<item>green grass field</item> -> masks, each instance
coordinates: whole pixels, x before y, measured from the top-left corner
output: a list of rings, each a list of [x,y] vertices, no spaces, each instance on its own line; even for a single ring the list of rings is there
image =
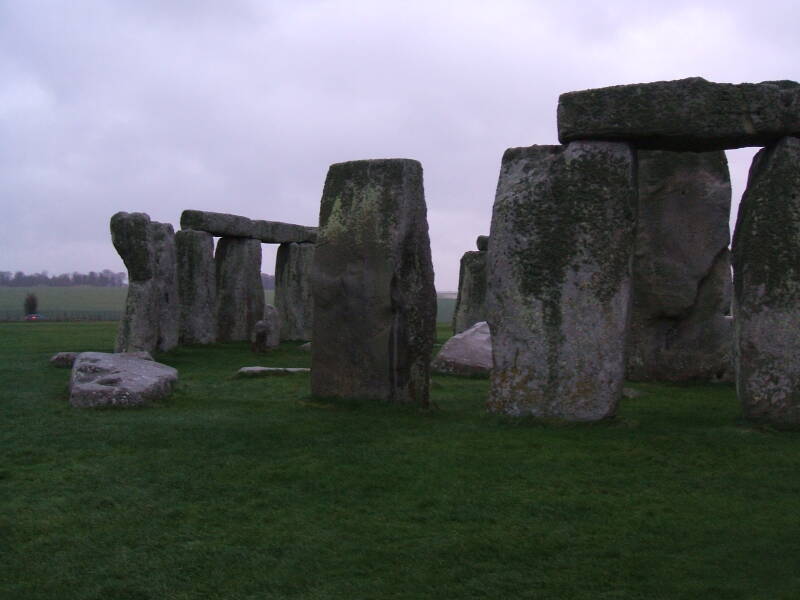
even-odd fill
[[[127,288],[112,288],[89,286],[59,287],[38,286],[27,288],[0,287],[0,317],[8,320],[22,318],[24,298],[29,293],[33,293],[37,296],[39,303],[38,313],[57,318],[64,318],[64,313],[70,313],[67,317],[77,315],[96,315],[101,318],[116,319],[124,307]],[[439,298],[437,321],[450,324],[456,300],[449,298]],[[265,301],[271,305],[274,301],[274,290],[265,290]]]
[[[308,366],[310,357],[292,343],[269,355],[253,355],[244,343],[184,348],[157,357],[180,370],[180,382],[172,398],[151,408],[130,410],[81,410],[68,407],[68,370],[51,368],[46,361],[55,350],[112,350],[114,323],[0,323],[0,599],[358,599],[362,598],[721,599],[794,599],[800,597],[800,436],[743,425],[732,386],[637,386],[645,395],[622,403],[618,418],[598,424],[560,425],[486,415],[487,380],[434,376],[431,393],[437,409],[428,412],[361,401],[331,402],[310,398],[308,376],[243,381],[232,376],[241,365]]]

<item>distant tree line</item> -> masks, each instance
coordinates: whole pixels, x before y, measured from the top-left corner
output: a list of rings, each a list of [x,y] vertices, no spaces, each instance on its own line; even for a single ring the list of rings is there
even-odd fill
[[[39,273],[29,274],[19,271],[13,273],[9,271],[0,271],[0,286],[9,287],[21,287],[42,286],[65,287],[86,285],[104,287],[121,287],[127,284],[127,275],[124,271],[115,273],[107,269],[99,272],[80,273],[76,272],[50,276],[46,271]]]
[[[26,274],[20,271],[13,273],[9,271],[0,271],[0,287],[23,287],[42,286],[65,287],[86,285],[104,287],[122,287],[127,285],[127,273],[123,272],[116,273],[107,269],[100,272],[79,273],[75,272],[51,276],[45,271],[33,274]],[[263,288],[269,290],[275,289],[275,276],[261,272],[261,279]]]

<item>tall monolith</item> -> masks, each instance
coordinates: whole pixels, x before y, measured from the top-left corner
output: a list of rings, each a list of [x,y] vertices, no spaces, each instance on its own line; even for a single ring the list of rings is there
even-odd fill
[[[249,340],[255,323],[263,318],[265,302],[263,288],[260,275],[261,263],[261,241],[254,239],[231,237],[223,237],[218,240],[215,257],[217,290],[217,341],[238,341]]]
[[[429,402],[429,368],[435,332],[436,304],[421,164],[417,161],[404,159],[380,159],[349,162],[331,165],[322,194],[318,235],[312,271],[312,292],[314,300],[311,385],[313,395],[323,397],[354,397],[427,406]]]
[[[761,150],[755,157],[750,170],[747,187],[741,202],[733,242],[735,351],[737,392],[746,418],[782,426],[800,426],[800,288],[800,138],[787,137]]]
[[[624,350],[630,303],[630,276],[636,208],[635,153],[628,144],[608,142],[574,142],[564,146],[537,146],[510,149],[504,154],[493,211],[488,258],[488,316],[493,342],[493,366],[488,410],[499,413],[581,421],[597,420],[614,415],[621,394],[625,367]]]
[[[180,305],[180,342],[190,344],[208,344],[216,341],[216,275],[215,270],[213,236],[207,232],[187,229],[178,231],[175,235],[177,255],[178,277]]]
[[[313,300],[311,292],[311,272],[315,248],[313,243],[284,243],[278,247],[275,271],[275,304],[281,323],[280,340],[310,340],[312,334]]]
[[[157,350],[162,351],[167,351],[176,347],[179,342],[180,320],[180,307],[178,286],[175,235],[172,224],[152,222],[150,226],[152,234],[154,267],[154,276],[156,289],[158,309],[158,331]]]
[[[159,310],[155,268],[153,233],[149,216],[144,213],[118,212],[111,217],[110,224],[112,242],[127,268],[129,282],[124,314],[119,325],[114,352],[155,351],[158,345],[158,314]]]
[[[726,156],[723,151],[703,153],[656,151],[638,151],[639,204],[633,268],[633,307],[627,346],[627,379],[639,381],[733,381],[732,326],[729,318],[732,282],[728,247],[731,188]]]
[[[467,251],[462,257],[460,263],[458,294],[453,315],[453,333],[457,334],[468,329],[478,322],[486,321],[486,294],[487,282],[486,263],[487,251]]]

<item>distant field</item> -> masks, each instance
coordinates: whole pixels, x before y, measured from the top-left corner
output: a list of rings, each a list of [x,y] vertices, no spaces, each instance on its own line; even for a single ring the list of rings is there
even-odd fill
[[[48,317],[56,319],[88,318],[98,320],[117,320],[124,307],[127,288],[115,288],[88,286],[62,287],[39,286],[26,288],[0,287],[0,320],[15,320],[23,316],[23,304],[25,296],[29,293],[35,293],[39,302],[38,312]],[[439,296],[437,321],[441,323],[451,323],[455,303],[455,299],[448,293]],[[266,303],[274,303],[274,290],[265,290]]]

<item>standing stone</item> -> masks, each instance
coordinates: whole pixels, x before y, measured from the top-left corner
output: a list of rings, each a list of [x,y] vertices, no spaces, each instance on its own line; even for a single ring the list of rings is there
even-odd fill
[[[347,162],[331,165],[322,194],[319,231],[312,272],[312,291],[314,303],[311,392],[320,397],[357,397],[428,406],[429,400],[429,368],[435,332],[436,304],[421,164],[404,158]]]
[[[177,263],[175,239],[175,234],[171,224],[152,222],[150,226],[152,234],[153,245],[154,275],[158,308],[158,331],[157,350],[162,351],[167,351],[176,347],[179,341],[180,319],[180,307],[177,274]]]
[[[275,303],[281,322],[280,340],[310,340],[312,332],[313,300],[311,292],[311,273],[315,248],[315,244],[305,243],[289,243],[278,246],[275,273]]]
[[[458,293],[453,318],[453,329],[455,335],[471,327],[476,323],[486,320],[486,290],[487,284],[486,263],[487,251],[471,251],[464,253],[460,263],[459,284]]]
[[[253,352],[264,353],[280,345],[281,320],[278,312],[275,306],[271,305],[265,305],[264,318],[255,324],[251,338],[251,348]]]
[[[741,203],[733,241],[735,350],[737,392],[747,419],[794,426],[800,424],[800,291],[800,138],[788,137],[771,146],[763,149],[755,156],[749,175],[748,184]]]
[[[633,307],[627,349],[627,378],[636,381],[733,381],[732,332],[730,320],[725,317],[730,308],[731,284],[729,250],[729,222],[731,190],[727,161],[724,152],[701,153],[657,151],[638,151],[639,203],[633,270]]]
[[[489,236],[481,235],[477,237],[476,244],[477,250],[482,251],[487,251],[489,243]]]
[[[635,154],[628,144],[605,142],[575,142],[565,146],[536,146],[510,149],[504,154],[493,212],[488,260],[488,314],[492,337],[494,364],[488,408],[491,412],[582,421],[600,419],[614,415],[621,394],[625,366],[624,349],[630,302],[630,276],[636,207]]]
[[[214,261],[213,236],[207,232],[192,230],[179,230],[175,235],[177,255],[180,308],[180,341],[189,344],[209,344],[216,341],[216,277]]]
[[[559,141],[566,143],[571,141],[593,139],[629,141],[641,149],[684,150],[700,152],[763,145],[775,142],[784,136],[800,134],[800,84],[792,81],[777,81],[736,84],[710,82],[698,77],[679,80],[615,86],[566,93],[559,96],[558,123]]]
[[[112,216],[110,223],[112,242],[127,268],[129,282],[124,314],[119,326],[115,346],[115,352],[154,351],[158,345],[158,287],[155,281],[155,267],[153,233],[149,216],[143,213],[134,213],[118,212]]]
[[[218,242],[215,257],[217,289],[217,337],[219,341],[249,341],[255,323],[261,319],[264,313],[264,293],[260,277],[261,261],[261,241],[252,239],[228,237],[221,237]]]

